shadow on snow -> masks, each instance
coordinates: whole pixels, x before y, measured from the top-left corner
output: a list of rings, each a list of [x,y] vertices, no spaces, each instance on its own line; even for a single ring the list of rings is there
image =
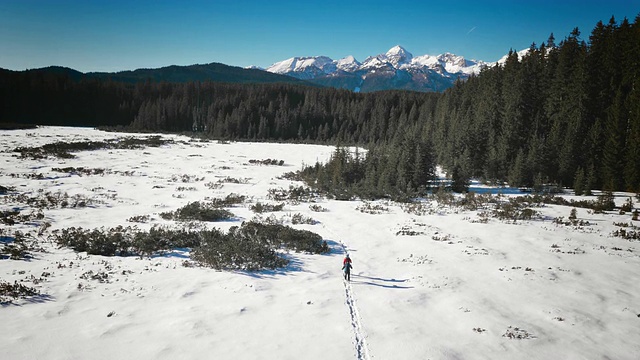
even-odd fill
[[[380,287],[394,289],[408,289],[415,288],[412,286],[406,286],[398,285],[398,283],[405,283],[408,279],[388,279],[377,277],[372,277],[363,275],[351,274],[351,284],[361,284]],[[364,280],[353,280],[355,279],[366,279]]]
[[[295,252],[286,252],[279,255],[289,261],[287,266],[282,268],[259,270],[256,271],[240,270],[231,271],[233,272],[255,278],[270,278],[281,275],[285,275],[297,272],[309,272],[303,268],[303,262],[295,256]],[[342,245],[335,241],[328,239],[323,239],[327,244],[330,250],[328,253],[322,254],[315,254],[315,256],[329,256],[344,253]]]
[[[30,296],[20,299],[26,303],[35,304],[39,303],[43,303],[56,300],[53,296],[46,294],[40,294],[36,295]],[[26,304],[22,304],[16,303],[12,301],[7,301],[5,302],[0,302],[0,306],[3,307],[15,306],[20,307]]]
[[[287,267],[273,269],[255,270],[256,271],[244,270],[234,270],[228,272],[239,274],[258,279],[271,278],[278,276],[285,275],[296,272],[305,272],[303,266],[303,262],[292,255],[292,254],[285,253],[280,255],[288,261]]]

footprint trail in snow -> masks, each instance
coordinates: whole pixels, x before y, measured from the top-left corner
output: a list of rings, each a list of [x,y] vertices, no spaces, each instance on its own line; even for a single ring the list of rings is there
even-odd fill
[[[358,360],[369,360],[370,358],[369,352],[366,340],[366,336],[360,320],[361,319],[352,288],[350,282],[343,280],[345,288],[346,304],[349,310],[351,320],[351,324],[354,332],[355,340],[355,345],[356,355]],[[341,245],[345,253],[347,253],[346,247],[342,242]]]
[[[354,333],[354,342],[356,353],[356,358],[359,360],[370,360],[371,358],[366,339],[366,334],[361,322],[361,318],[352,287],[350,282],[343,278],[343,282],[345,289],[345,304],[347,305],[349,312],[351,325]],[[338,241],[342,248],[344,255],[348,253],[346,245],[342,241]],[[335,240],[337,238],[333,232],[323,225],[323,228],[332,234]]]
[[[351,324],[354,332],[356,353],[357,359],[362,360],[369,360],[370,358],[366,338],[360,319],[359,311],[358,310],[351,285],[345,280],[346,305],[348,306],[351,319]]]

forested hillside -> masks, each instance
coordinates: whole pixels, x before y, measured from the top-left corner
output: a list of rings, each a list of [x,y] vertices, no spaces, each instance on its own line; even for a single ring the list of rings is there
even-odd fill
[[[389,146],[374,152],[405,160],[378,162],[392,168],[385,170],[387,174],[403,173],[396,168],[401,161],[409,178],[432,167],[419,164],[414,172],[408,164],[418,158],[433,159],[462,178],[474,176],[487,180],[506,181],[515,186],[554,183],[576,187],[579,191],[597,189],[640,191],[640,16],[633,21],[598,23],[588,38],[584,40],[577,28],[557,45],[553,36],[539,46],[532,44],[529,54],[522,59],[512,52],[505,64],[487,69],[441,94],[396,91],[360,94],[347,91],[286,84],[235,84],[212,82],[169,83],[148,81],[134,84],[92,79],[75,80],[69,74],[51,73],[0,72],[0,122],[72,125],[124,125],[130,130],[151,131],[197,132],[212,138],[267,141],[300,141]],[[401,153],[414,155],[403,158]]]
[[[439,101],[434,123],[426,125],[439,153],[439,160],[448,167],[459,166],[466,174],[491,179],[507,179],[511,185],[530,185],[535,182],[558,181],[565,185],[575,185],[579,190],[587,188],[624,189],[636,191],[640,188],[640,16],[632,24],[625,20],[618,24],[612,18],[608,24],[598,23],[586,43],[577,28],[556,46],[552,35],[546,43],[539,46],[532,45],[528,56],[518,60],[516,53],[511,53],[504,66],[487,69],[477,77],[446,92]]]

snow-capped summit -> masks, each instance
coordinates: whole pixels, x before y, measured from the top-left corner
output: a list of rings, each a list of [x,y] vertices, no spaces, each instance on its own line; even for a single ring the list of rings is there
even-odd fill
[[[290,75],[302,79],[312,79],[316,77],[332,73],[336,70],[336,66],[335,61],[325,56],[315,56],[311,57],[295,57],[273,64],[265,70],[274,73]]]
[[[385,56],[387,60],[397,68],[401,67],[403,64],[407,64],[411,62],[413,55],[401,46],[400,45],[396,45],[386,52]]]
[[[400,45],[396,45],[390,49],[386,53],[368,57],[362,64],[362,69],[380,70],[382,69],[393,70],[402,68],[410,64],[414,56]]]
[[[361,65],[353,56],[349,55],[349,56],[343,58],[337,61],[336,64],[337,68],[340,70],[348,72],[353,72],[358,70]]]
[[[444,69],[438,56],[426,55],[421,55],[423,56],[414,57],[411,64],[415,67],[420,67],[432,69],[439,73],[443,73]]]
[[[453,54],[447,52],[438,56],[438,59],[448,73],[463,73],[468,75],[475,74],[479,73],[483,66],[491,66],[491,63],[485,63],[484,61],[470,60],[465,59],[464,57]]]

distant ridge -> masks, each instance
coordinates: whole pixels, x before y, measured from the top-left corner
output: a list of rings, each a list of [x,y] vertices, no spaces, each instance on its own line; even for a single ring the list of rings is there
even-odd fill
[[[160,82],[174,82],[179,83],[195,81],[210,81],[234,83],[287,83],[316,86],[318,85],[284,75],[271,73],[260,69],[248,69],[216,63],[182,66],[174,65],[158,68],[147,68],[117,72],[92,72],[84,73],[66,67],[56,66],[20,71],[15,71],[0,69],[5,72],[48,73],[58,75],[66,75],[73,80],[92,79],[110,80],[119,82],[134,83],[147,81]]]

